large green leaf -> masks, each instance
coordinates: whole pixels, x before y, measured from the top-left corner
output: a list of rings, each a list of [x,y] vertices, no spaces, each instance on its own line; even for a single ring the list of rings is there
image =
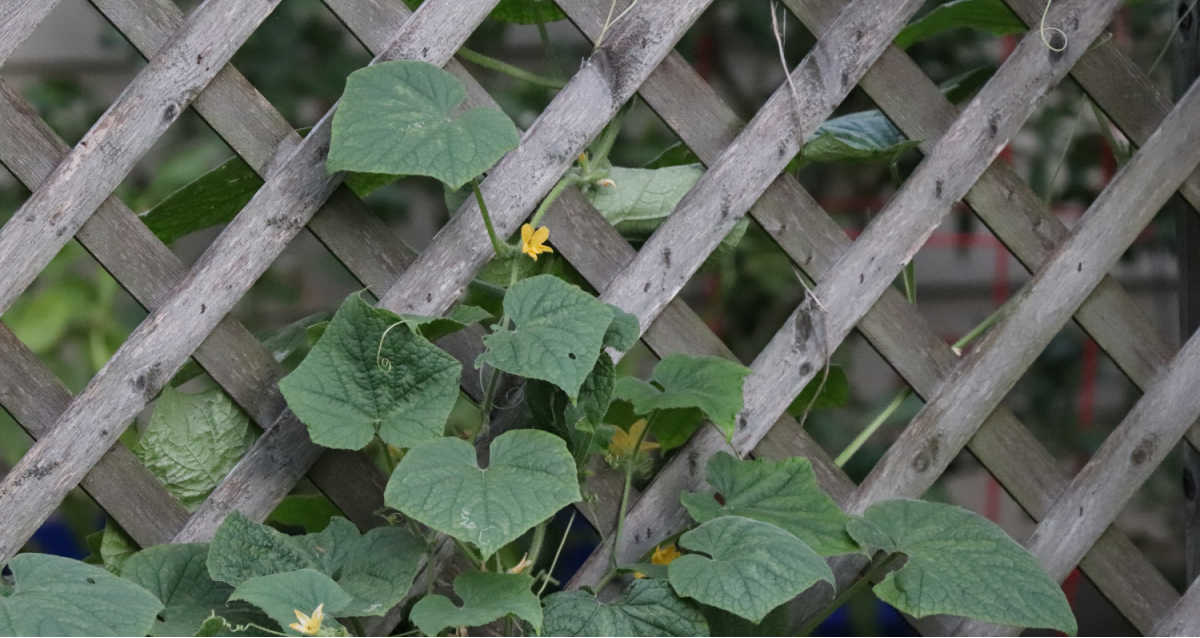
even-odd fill
[[[150,547],[135,554],[124,563],[121,576],[143,587],[159,598],[165,608],[157,614],[151,634],[158,636],[190,636],[195,634],[207,618],[214,613],[235,624],[258,620],[259,616],[245,606],[226,603],[234,589],[228,585],[211,580],[206,565],[208,544],[167,544]]]
[[[726,610],[756,623],[760,622],[771,610],[796,596],[820,580],[834,583],[833,574],[823,558],[797,537],[771,524],[737,516],[724,516],[707,522],[681,536],[678,544],[687,550],[706,554],[685,554],[670,563],[668,570],[670,585],[682,596],[691,597],[704,604]]]
[[[829,556],[857,552],[858,548],[844,529],[848,518],[817,483],[809,459],[798,457],[782,460],[740,460],[722,451],[708,461],[708,482],[721,497],[721,503],[709,493],[683,493],[680,497],[682,503],[695,520],[702,523],[726,515],[735,515],[771,523],[793,534],[822,555]]]
[[[396,527],[379,527],[361,536],[352,523],[342,518],[333,518],[323,532],[301,536],[287,536],[267,526],[252,522],[234,511],[217,531],[211,544],[207,564],[209,572],[215,580],[238,586],[250,578],[304,569],[313,569],[333,578],[352,599],[342,610],[347,615],[361,616],[381,615],[404,597],[414,577],[425,548],[424,543],[404,530]]]
[[[636,316],[626,312],[612,304],[608,304],[613,314],[613,319],[604,336],[603,342],[605,347],[610,347],[620,351],[627,351],[636,343],[640,335],[640,327]]]
[[[397,466],[386,487],[384,498],[386,504],[439,531],[478,546],[485,558],[567,505],[580,499],[575,462],[563,439],[547,432],[523,429],[506,432],[491,442],[489,467],[479,468],[474,447],[464,440],[445,438],[425,444],[409,452]]]
[[[1030,554],[993,523],[967,510],[954,506],[915,500],[895,500],[872,505],[863,516],[849,521],[846,529],[859,544],[869,549],[903,553],[908,559],[901,569],[891,573],[873,589],[878,596],[901,611],[919,618],[933,614],[953,614],[1001,624],[1056,629],[1069,633],[1076,632],[1076,622],[1069,605],[1059,586],[1049,578]]]
[[[613,321],[612,309],[579,288],[551,275],[539,275],[519,282],[510,288],[504,299],[504,311],[515,325],[512,329],[501,329],[483,338],[487,350],[477,358],[476,365],[486,364],[516,375],[547,381],[561,387],[574,402],[584,381],[594,368],[606,334]]]
[[[289,626],[298,621],[295,611],[311,616],[320,605],[324,615],[321,630],[339,626],[333,617],[337,615],[351,616],[352,598],[339,585],[326,575],[312,569],[302,569],[294,571],[255,577],[242,582],[231,594],[231,600],[243,600],[259,608],[278,624],[287,635],[304,635]]]
[[[533,582],[531,576],[500,573],[470,571],[460,574],[454,581],[454,591],[462,601],[461,608],[444,596],[435,594],[427,595],[414,605],[409,618],[426,636],[435,636],[446,627],[478,627],[512,614],[530,623],[536,632],[540,632],[542,621],[542,608],[539,600],[531,590]]]
[[[894,44],[901,48],[906,48],[948,30],[960,28],[969,28],[983,31],[996,35],[1023,33],[1026,29],[1025,25],[1002,0],[954,0],[940,5],[906,26],[895,38]]]
[[[614,397],[631,402],[635,412],[644,416],[656,410],[693,407],[701,409],[730,439],[734,433],[736,416],[743,408],[743,380],[751,372],[745,366],[721,357],[674,354],[666,357],[657,364],[648,383],[632,377],[621,377],[616,383]]]
[[[565,15],[552,0],[500,0],[490,17],[503,21],[524,24],[537,24],[565,19]]]
[[[547,597],[544,602],[545,623],[544,634],[555,636],[709,636],[708,622],[697,608],[676,596],[665,581],[648,579],[634,581],[621,600],[610,603],[600,603],[593,594],[580,591],[560,592]]]
[[[21,636],[140,636],[149,632],[162,605],[155,596],[142,587],[113,575],[104,569],[59,556],[28,553],[15,556],[8,564],[14,584],[11,592],[0,595],[0,635]]]
[[[387,330],[402,319],[397,315],[369,305],[358,293],[347,298],[317,344],[299,367],[279,383],[290,407],[307,426],[313,442],[327,447],[345,449],[360,449],[368,444],[376,433],[388,444],[406,448],[440,437],[458,394],[461,364],[422,336],[413,328],[402,324]]]
[[[151,472],[186,506],[198,505],[221,482],[257,437],[246,414],[219,389],[188,395],[166,386],[156,403],[148,427],[142,435],[136,449],[138,456]]]
[[[520,141],[517,128],[505,114],[495,109],[473,108],[460,113],[457,108],[467,95],[463,85],[448,72],[424,62],[395,61],[376,64],[354,72],[348,77],[345,92],[334,116],[331,143],[327,166],[330,171],[344,170],[395,175],[424,175],[438,179],[456,189],[484,172]]]
[[[823,123],[806,142],[801,151],[801,158],[808,162],[828,162],[849,161],[853,162],[890,161],[905,151],[916,146],[919,142],[908,140],[880,110],[868,110],[833,118]]]
[[[704,173],[704,167],[698,163],[653,169],[611,167],[609,174],[613,186],[597,186],[585,190],[585,196],[601,214],[627,238],[634,241],[643,241],[658,228],[674,210],[678,203]],[[721,248],[730,249],[736,246],[744,235],[749,222],[742,218],[721,242]]]

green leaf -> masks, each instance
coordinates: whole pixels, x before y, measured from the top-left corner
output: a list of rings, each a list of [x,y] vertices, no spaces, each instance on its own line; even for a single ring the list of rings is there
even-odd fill
[[[829,556],[857,552],[858,547],[844,530],[848,518],[818,484],[809,459],[798,457],[778,461],[766,460],[740,460],[722,451],[710,458],[707,468],[708,482],[721,497],[723,504],[718,502],[712,494],[695,492],[681,494],[680,499],[692,518],[701,523],[726,515],[740,516],[773,524],[796,536],[822,555]]]
[[[443,595],[429,594],[413,605],[409,619],[427,636],[435,636],[446,627],[478,627],[512,614],[530,623],[536,632],[540,632],[542,623],[542,610],[540,602],[531,590],[533,579],[527,575],[469,571],[461,574],[455,579],[454,590],[463,603],[460,608]]]
[[[656,410],[695,407],[701,409],[730,439],[734,433],[736,416],[743,408],[743,380],[751,371],[744,366],[721,357],[674,354],[662,359],[656,366],[650,379],[656,386],[632,377],[623,377],[617,380],[614,394],[617,398],[631,402],[636,413],[646,415]]]
[[[264,180],[243,159],[235,156],[172,194],[139,217],[162,242],[169,244],[188,234],[229,222],[250,200],[262,185]]]
[[[335,506],[321,493],[314,494],[292,494],[284,498],[276,508],[268,517],[268,522],[278,526],[300,528],[307,532],[314,532],[319,531],[327,527],[333,518],[340,515],[340,510]]]
[[[594,368],[582,385],[575,405],[566,405],[564,417],[568,428],[575,428],[581,420],[586,420],[592,428],[601,425],[613,393],[615,378],[615,368],[611,358],[606,352],[601,352]]]
[[[709,636],[709,628],[705,618],[698,609],[676,596],[665,581],[642,579],[634,581],[621,600],[610,603],[600,603],[593,594],[580,591],[560,592],[547,597],[544,603],[545,623],[544,634],[555,636]]]
[[[688,553],[674,560],[669,566],[669,581],[676,592],[705,604],[731,612],[756,623],[760,622],[771,610],[798,595],[820,580],[834,583],[832,571],[821,556],[795,536],[771,524],[737,516],[726,516],[711,520],[681,536],[678,545],[690,551],[701,552],[709,556]]]
[[[220,483],[255,440],[256,434],[244,412],[219,389],[193,394],[186,394],[166,386],[157,401],[148,426],[138,442],[137,455],[152,473],[186,506],[197,506]]]
[[[335,582],[324,574],[312,569],[303,569],[294,571],[250,578],[238,586],[231,595],[231,600],[243,600],[258,607],[280,626],[287,635],[303,635],[288,626],[298,621],[295,610],[311,616],[319,605],[323,605],[324,620],[321,625],[321,630],[341,626],[332,617],[345,614],[353,599]]]
[[[8,563],[14,583],[11,593],[0,597],[0,635],[23,636],[142,636],[150,630],[156,615],[163,607],[157,598],[140,586],[118,577],[101,568],[63,557],[42,554],[26,553],[17,555]]]
[[[510,288],[504,299],[504,311],[516,326],[512,329],[501,329],[483,338],[487,350],[477,358],[476,365],[487,364],[515,375],[544,380],[557,385],[574,401],[584,381],[596,364],[606,332],[614,320],[609,307],[581,289],[551,275],[539,275],[519,282]]]
[[[120,574],[124,563],[127,559],[138,551],[138,545],[110,518],[107,522],[103,531],[99,548],[99,553],[103,566],[114,574]]]
[[[388,329],[403,320],[397,315],[369,305],[359,293],[347,297],[317,344],[299,367],[280,382],[280,388],[290,407],[307,426],[314,442],[325,447],[356,450],[365,447],[377,432],[384,441],[397,447],[408,448],[441,436],[448,416],[458,395],[461,366],[457,360],[408,327],[401,325]]]
[[[615,185],[590,187],[584,190],[585,196],[601,214],[627,238],[633,241],[643,241],[658,228],[674,210],[680,201],[705,172],[701,164],[690,164],[652,169],[614,167],[609,170],[609,177]],[[723,249],[730,249],[736,246],[745,232],[748,222],[742,219],[720,244]]]
[[[546,432],[525,429],[506,432],[491,442],[490,463],[486,469],[479,468],[474,447],[468,442],[453,438],[445,438],[425,444],[409,452],[397,466],[386,487],[384,498],[386,504],[439,531],[477,546],[486,557],[569,504],[580,499],[575,463],[563,439]]]
[[[395,527],[378,527],[361,536],[353,524],[342,518],[334,518],[321,533],[290,537],[269,527],[251,522],[239,513],[233,512],[214,535],[207,561],[209,573],[216,580],[237,586],[252,578],[304,569],[313,569],[333,578],[352,599],[341,611],[354,616],[381,615],[403,598],[412,582],[425,547],[423,542],[402,529]]]
[[[850,394],[850,387],[848,377],[843,367],[839,365],[830,365],[828,376],[822,387],[823,373],[818,372],[789,406],[787,412],[798,419],[808,410],[829,409],[843,407],[849,402]]]
[[[334,116],[331,144],[327,165],[329,171],[343,170],[394,175],[425,175],[437,179],[456,189],[485,171],[507,152],[519,144],[519,135],[514,124],[503,112],[494,109],[474,108],[460,113],[457,108],[467,95],[463,85],[448,72],[424,62],[394,61],[376,64],[356,71],[348,77],[345,92]]]
[[[869,110],[845,115],[827,120],[812,135],[801,150],[801,157],[807,162],[832,162],[847,161],[854,162],[891,161],[905,151],[918,145],[917,141],[908,140],[880,110]]]
[[[635,344],[640,336],[640,327],[636,316],[626,312],[614,305],[608,304],[613,314],[613,319],[606,332],[603,339],[603,347],[610,347],[620,351],[627,351]]]
[[[21,299],[9,312],[4,314],[3,320],[19,340],[35,353],[42,354],[49,351],[61,342],[71,325],[72,318],[80,310],[78,292],[72,287],[55,286],[42,289],[26,301]]]
[[[441,317],[430,317],[406,314],[399,316],[412,327],[416,328],[428,340],[433,341],[463,329],[467,326],[493,318],[492,314],[485,309],[476,306],[460,304],[451,309],[447,316]]]
[[[900,570],[891,573],[873,589],[880,598],[903,612],[919,618],[933,614],[951,614],[1007,625],[1055,629],[1071,634],[1077,631],[1076,621],[1059,585],[1050,579],[1030,554],[996,525],[972,512],[955,506],[916,500],[892,500],[871,506],[861,518],[850,519],[847,531],[859,544],[869,549],[903,553],[908,560]]]
[[[997,35],[1006,35],[1026,32],[1026,26],[1002,0],[954,0],[938,6],[904,28],[893,41],[896,46],[903,49],[951,29],[968,28],[982,31]]]
[[[691,437],[704,423],[704,413],[697,408],[682,408],[676,409],[657,410],[651,430],[664,453],[684,445]]]
[[[206,565],[208,544],[168,544],[151,547],[136,553],[124,563],[121,576],[143,587],[156,596],[166,607],[157,614],[151,634],[158,636],[190,636],[195,634],[209,616],[215,613],[235,623],[257,621],[260,616],[250,609],[239,605],[230,605],[226,602],[234,590],[231,586],[211,580]]]
[[[522,24],[537,24],[565,19],[566,15],[562,12],[552,0],[501,0],[492,13],[491,17],[498,20]]]

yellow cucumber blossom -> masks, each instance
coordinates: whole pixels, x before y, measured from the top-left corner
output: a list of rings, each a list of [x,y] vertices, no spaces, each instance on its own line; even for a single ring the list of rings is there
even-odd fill
[[[647,426],[647,419],[639,419],[632,424],[628,432],[617,426],[609,445],[609,457],[615,460],[623,459],[633,455],[635,444],[639,438],[643,438],[643,432]],[[648,442],[644,440],[638,448],[638,453],[651,451],[660,447],[658,443]]]
[[[309,635],[316,635],[320,630],[322,621],[324,617],[323,608],[323,602],[316,607],[311,616],[305,614],[299,610],[293,610],[299,622],[289,624],[290,628],[302,634]]]
[[[554,252],[550,246],[544,245],[549,236],[549,231],[548,227],[541,227],[535,230],[530,224],[526,223],[521,227],[521,252],[527,255],[536,262],[539,255],[543,253],[550,253]]]
[[[663,546],[656,546],[651,558],[651,564],[667,566],[682,555],[674,543]],[[634,572],[634,578],[645,578],[645,574],[638,572]]]

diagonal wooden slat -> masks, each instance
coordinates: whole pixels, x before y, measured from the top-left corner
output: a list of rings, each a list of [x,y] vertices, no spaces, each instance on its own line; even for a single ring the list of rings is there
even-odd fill
[[[165,301],[188,270],[117,197],[109,197],[78,231],[77,239],[146,309],[153,309]],[[269,426],[284,409],[284,401],[274,384],[283,372],[270,353],[239,323],[226,316],[193,355],[233,399],[260,425]],[[0,160],[32,190],[40,184],[69,149],[38,116],[31,106],[0,80],[0,118],[8,124],[5,135],[0,137]],[[350,458],[341,463],[340,477],[328,480],[314,475],[315,482],[361,527],[371,523],[381,502],[368,487],[383,482],[368,458]],[[145,505],[131,499],[105,507],[124,527],[126,519],[137,526],[136,513]],[[33,378],[14,367],[0,368],[5,383],[19,388]],[[62,408],[67,404],[50,395],[45,400]],[[155,534],[144,533],[139,536],[154,539],[160,527],[154,525]],[[176,523],[174,516],[164,515],[164,522]],[[172,528],[171,535],[177,532],[181,524]],[[126,527],[137,539],[140,534]]]
[[[0,67],[6,61],[58,4],[60,0],[7,0],[4,6],[0,6]]]
[[[1007,391],[1066,320],[1073,302],[1077,303],[1103,272],[1111,266],[1200,160],[1200,124],[1194,115],[1200,110],[1200,82],[1182,99],[1161,126],[1097,200],[1058,255],[1014,299],[1015,306],[953,376],[954,382],[926,406],[943,421],[937,431],[970,429],[974,421],[960,421],[957,409],[934,412],[949,402],[958,387],[977,388],[986,375],[986,385]],[[1030,537],[1027,546],[1053,579],[1064,579],[1095,540],[1114,521],[1127,502],[1164,459],[1200,413],[1200,336],[1194,335],[1091,458]],[[971,634],[1010,634],[1012,629],[968,622],[961,631]],[[996,391],[988,387],[973,392],[971,410],[986,409]],[[922,410],[907,431],[925,434],[926,411]],[[864,496],[872,495],[870,478],[863,484]],[[881,464],[883,479],[894,463]],[[938,438],[952,443],[957,434]]]
[[[1200,579],[1194,581],[1174,607],[1168,611],[1147,635],[1166,636],[1194,636],[1200,633]]]
[[[331,117],[327,115],[288,161],[256,195],[244,211],[221,234],[167,301],[148,317],[61,416],[51,432],[32,448],[0,485],[0,509],[10,512],[17,523],[0,529],[0,559],[7,560],[100,456],[118,437],[125,423],[148,402],[300,229],[335,188],[341,176],[327,176],[324,166]],[[404,57],[445,62],[494,4],[494,0],[452,3],[448,0],[430,0],[404,24],[388,57]],[[297,208],[277,207],[281,200],[304,202]]]
[[[126,176],[136,162],[159,138],[277,4],[280,0],[207,0],[192,13],[177,35],[135,78],[68,155],[0,230],[0,312],[4,312]]]
[[[1037,103],[1029,95],[1044,93],[1052,83],[1062,76],[1104,25],[1105,10],[1116,4],[1084,6],[1078,1],[1057,4],[1055,18],[1080,16],[1077,30],[1070,34],[1074,48],[1048,57],[1040,38],[1027,37],[954,124],[889,205],[847,253],[842,256],[817,288],[816,295],[826,308],[819,312],[809,300],[796,311],[755,362],[754,371],[746,383],[746,402],[733,443],[736,450],[745,454],[758,442],[795,395],[817,373],[827,355],[890,284],[908,257],[877,258],[886,255],[906,255],[915,251],[949,209],[950,203],[962,196]],[[683,453],[695,452],[702,461],[726,446],[720,436],[708,429],[695,436]],[[662,517],[663,507],[673,510],[672,517],[684,517],[677,503],[659,501],[652,504],[644,498],[633,511],[641,511],[641,520]],[[663,232],[674,220],[680,228],[705,228],[712,219],[687,218],[688,209],[681,207],[658,232]],[[676,487],[690,480],[678,460],[659,476],[675,476],[663,484]],[[649,547],[630,547],[619,552],[622,561],[644,553]],[[651,274],[632,271],[632,266],[623,275],[637,282]],[[1022,88],[1020,100],[1013,95],[1017,87]],[[642,251],[652,248],[653,236]]]

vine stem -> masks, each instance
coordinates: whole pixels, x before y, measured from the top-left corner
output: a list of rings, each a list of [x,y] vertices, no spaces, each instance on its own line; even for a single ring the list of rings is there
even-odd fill
[[[651,431],[656,414],[652,414],[646,425],[642,430],[634,444],[626,464],[624,486],[621,500],[618,512],[618,516],[614,540],[610,555],[611,570],[614,574],[617,567],[617,554],[622,538],[623,530],[631,487],[632,477],[639,451],[647,433]],[[596,591],[602,590],[602,585],[598,585]],[[608,576],[604,582],[612,577]]]
[[[874,420],[863,429],[855,438],[835,459],[835,464],[839,467],[843,467],[859,450],[865,443],[894,413],[912,393],[911,388],[905,388],[897,394],[884,410],[879,413]]]
[[[539,75],[503,61],[464,47],[459,50],[458,56],[463,59],[485,68],[502,73],[516,79],[547,88],[557,90],[561,89],[566,85],[562,81]]]
[[[903,556],[899,553],[891,553],[879,552],[859,579],[841,592],[829,603],[809,619],[795,635],[810,635],[822,622],[854,596],[864,589],[871,586],[880,581]]]
[[[552,578],[552,574],[556,566],[575,519],[576,514],[573,510],[565,530],[562,535],[551,564],[545,573],[542,583],[536,595],[540,598]]]
[[[501,257],[508,254],[508,246],[499,239],[494,228],[491,217],[480,188],[478,176],[472,180],[472,186],[488,235],[493,247],[496,256]]]
[[[1005,307],[1003,304],[970,331],[951,346],[952,351],[958,356],[962,355],[963,348],[972,341],[980,336],[998,322],[1003,315]]]

